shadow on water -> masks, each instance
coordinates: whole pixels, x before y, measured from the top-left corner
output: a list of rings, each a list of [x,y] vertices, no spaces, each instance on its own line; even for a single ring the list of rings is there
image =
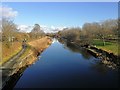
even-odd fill
[[[9,81],[8,79],[4,86],[2,86],[2,90],[13,90],[16,84],[19,80],[20,78],[23,74],[23,73],[28,66],[27,66],[20,68],[18,72],[10,76],[7,77],[9,77]],[[5,75],[2,75],[2,79],[4,76]],[[12,72],[12,71],[11,70],[11,72]]]
[[[59,42],[63,44],[64,44],[64,48],[69,50],[75,53],[79,53],[85,58],[87,59],[85,60],[89,60],[91,56],[87,51],[87,50],[83,48],[79,48],[72,44],[65,42],[62,40],[58,39]]]

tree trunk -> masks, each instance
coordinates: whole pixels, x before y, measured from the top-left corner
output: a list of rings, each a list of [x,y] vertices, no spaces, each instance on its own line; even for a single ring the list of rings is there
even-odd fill
[[[105,40],[103,36],[103,46],[105,46]]]

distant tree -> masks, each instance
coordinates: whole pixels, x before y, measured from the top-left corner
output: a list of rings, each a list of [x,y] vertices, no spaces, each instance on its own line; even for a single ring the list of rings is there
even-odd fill
[[[16,32],[18,31],[16,23],[15,25],[14,22],[11,20],[3,18],[2,21],[2,33],[6,38],[6,40],[11,41],[12,39],[12,37],[14,37]]]
[[[93,28],[91,23],[85,23],[82,28],[82,30],[80,34],[80,37],[81,41],[84,41],[84,43],[89,44],[91,44],[92,41],[94,36]]]
[[[118,27],[116,32],[118,36],[118,39],[120,39],[120,17],[118,20],[118,26],[117,24]]]
[[[34,27],[31,32],[32,37],[38,38],[44,35],[45,35],[44,30],[43,32],[40,28],[40,25],[39,24],[35,24]]]
[[[106,32],[106,38],[115,37],[116,32],[118,27],[118,25],[117,21],[112,19],[108,19],[108,20],[103,21],[101,25],[103,30]]]
[[[8,46],[9,49],[10,45],[10,42],[13,42],[15,38],[15,36],[18,31],[17,26],[13,21],[13,20],[8,19],[4,18],[2,18],[2,28],[1,26],[2,32],[2,41],[5,41],[7,46]]]
[[[99,32],[99,35],[103,41],[103,45],[105,45],[105,41],[113,38],[117,38],[118,34],[117,36],[118,24],[116,20],[109,19],[107,20],[106,20],[102,22],[101,23],[101,28]]]
[[[103,45],[105,45],[105,41],[110,39],[117,38],[118,34],[118,24],[117,20],[111,19],[109,19],[104,21],[97,23],[99,22],[89,23],[85,23],[82,28],[82,31],[80,37],[81,35],[81,39],[84,39],[86,42],[86,39],[89,43],[94,39],[99,39],[103,40]]]
[[[92,44],[93,40],[96,39],[101,39],[103,41],[103,45],[105,45],[105,42],[109,40],[110,42],[111,38],[113,40],[117,40],[118,38],[119,36],[120,38],[120,30],[118,28],[118,24],[120,24],[120,20],[114,19],[109,19],[101,22],[85,23],[82,27],[82,29],[78,28],[65,28],[61,31],[58,32],[58,35],[62,37],[67,39],[68,40],[74,40],[72,41],[78,40],[82,43],[85,44]],[[79,39],[78,38],[79,36]]]
[[[81,29],[79,28],[67,28],[62,31],[59,31],[58,33],[61,37],[65,38],[69,41],[73,41],[78,40],[80,36],[79,37],[80,33],[79,35]]]
[[[2,20],[0,18],[0,32],[2,32]]]

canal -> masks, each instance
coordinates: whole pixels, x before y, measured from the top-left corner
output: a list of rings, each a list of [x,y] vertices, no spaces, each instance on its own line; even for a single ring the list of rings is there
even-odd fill
[[[83,49],[79,49],[71,45],[68,45],[64,43],[57,41],[59,40],[54,39],[53,42],[49,48],[48,48],[40,55],[38,60],[32,65],[25,70],[23,74],[18,81],[14,88],[81,88],[100,87],[110,87],[115,88],[113,87],[118,87],[118,72],[115,70],[113,70],[100,63],[100,60],[94,57],[88,53]]]

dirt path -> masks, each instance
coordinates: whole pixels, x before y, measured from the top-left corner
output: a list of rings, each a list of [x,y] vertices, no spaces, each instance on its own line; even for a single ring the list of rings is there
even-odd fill
[[[26,47],[22,49],[19,53],[9,60],[7,61],[9,62],[7,62],[2,65],[2,69],[11,69],[13,66],[17,61],[20,56],[25,52],[26,48]]]

